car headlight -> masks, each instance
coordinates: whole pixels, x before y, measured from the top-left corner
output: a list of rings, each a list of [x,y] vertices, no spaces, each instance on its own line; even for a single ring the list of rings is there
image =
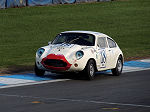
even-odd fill
[[[84,53],[83,51],[78,51],[77,50],[76,55],[77,60],[81,59],[83,57]]]
[[[40,58],[42,54],[43,54],[45,50],[44,48],[39,48],[37,52],[37,54]]]

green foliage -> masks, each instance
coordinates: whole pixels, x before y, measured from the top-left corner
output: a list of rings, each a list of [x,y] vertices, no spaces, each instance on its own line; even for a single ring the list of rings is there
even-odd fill
[[[124,53],[125,57],[139,56],[143,56],[150,55],[150,12],[150,4],[149,0],[124,0],[120,1],[107,2],[91,3],[77,4],[65,5],[59,5],[49,6],[35,7],[15,8],[0,10],[0,67],[7,67],[13,65],[33,65],[34,63],[35,53],[37,49],[41,46],[47,45],[48,41],[52,40],[57,34],[63,31],[70,30],[88,30],[101,32],[107,34],[117,41]]]

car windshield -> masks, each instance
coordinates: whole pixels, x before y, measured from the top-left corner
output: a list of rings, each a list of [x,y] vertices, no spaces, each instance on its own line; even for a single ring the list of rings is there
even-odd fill
[[[55,39],[53,40],[52,44],[59,44],[63,43],[72,44],[76,44],[86,46],[94,46],[95,42],[95,36],[91,34],[81,33],[62,33],[58,35],[57,35]]]

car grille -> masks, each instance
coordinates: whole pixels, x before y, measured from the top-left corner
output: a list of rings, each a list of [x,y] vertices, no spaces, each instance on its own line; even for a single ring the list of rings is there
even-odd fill
[[[48,59],[44,61],[44,64],[49,66],[58,67],[66,67],[67,65],[67,63],[61,60],[52,59]]]

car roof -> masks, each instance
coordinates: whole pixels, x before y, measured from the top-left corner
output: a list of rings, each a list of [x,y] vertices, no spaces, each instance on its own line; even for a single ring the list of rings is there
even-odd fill
[[[91,34],[97,36],[107,36],[107,35],[99,32],[89,31],[67,31],[63,32],[60,33],[82,33]]]

